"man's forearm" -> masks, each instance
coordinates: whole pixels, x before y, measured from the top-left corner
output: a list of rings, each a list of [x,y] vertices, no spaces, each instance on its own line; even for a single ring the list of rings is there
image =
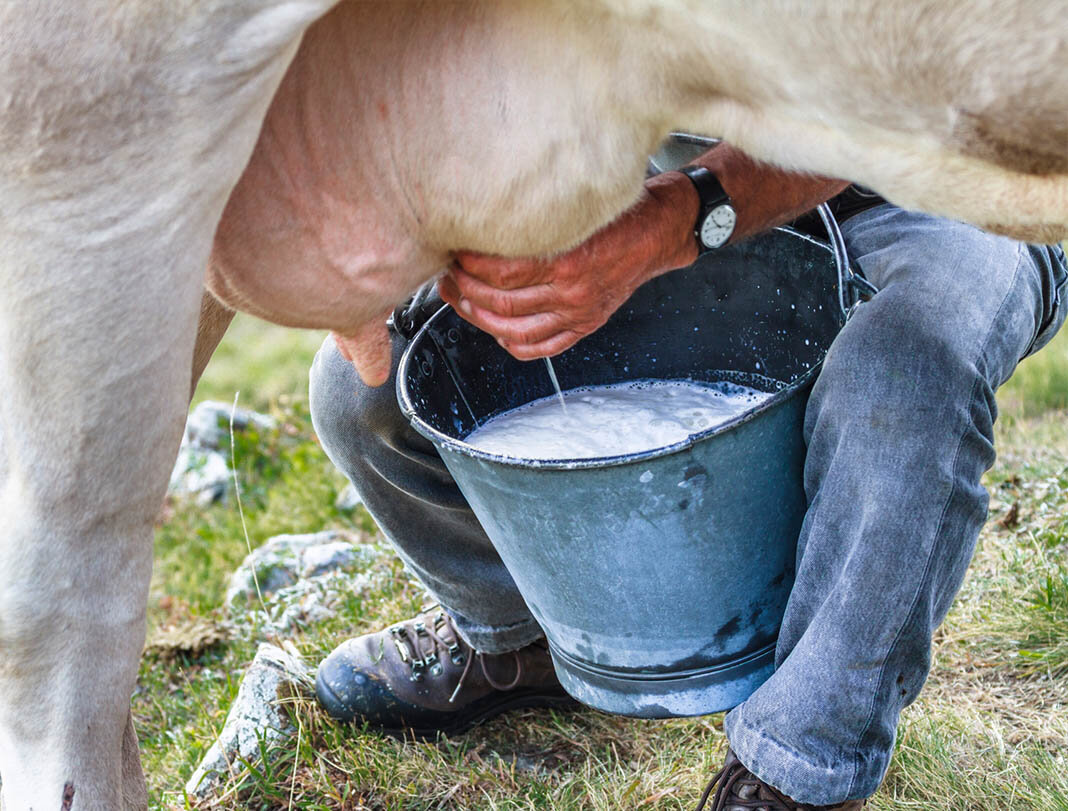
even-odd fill
[[[679,172],[667,172],[647,180],[642,194],[634,206],[573,250],[553,257],[504,258],[459,252],[453,269],[438,284],[443,299],[454,306],[467,320],[497,337],[502,346],[521,360],[556,355],[601,326],[637,287],[649,279],[693,263],[698,254],[694,231],[699,205],[698,194],[689,178]],[[794,218],[846,187],[844,182],[786,172],[754,162],[730,146],[720,145],[695,162],[714,171],[733,201],[738,217],[732,242]]]
[[[756,162],[740,151],[727,144],[720,144],[695,160],[692,164],[706,167],[715,174],[731,198],[737,214],[737,225],[729,242],[734,243],[767,229],[790,221],[837,194],[849,185],[846,181],[790,172]],[[671,214],[661,223],[661,242],[664,253],[665,270],[690,264],[697,258],[697,247],[693,232],[698,213],[699,199],[691,181],[680,172],[666,172],[647,181],[647,192],[663,204],[662,210]]]

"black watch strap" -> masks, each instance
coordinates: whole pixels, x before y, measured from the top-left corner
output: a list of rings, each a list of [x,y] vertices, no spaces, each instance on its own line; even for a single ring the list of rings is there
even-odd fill
[[[736,214],[734,212],[731,199],[714,173],[706,168],[697,166],[686,166],[679,170],[688,177],[698,193],[700,204],[698,215],[694,227],[694,234],[699,256],[723,245],[733,231]],[[715,231],[714,221],[708,218],[716,216],[712,213],[724,208],[733,220],[726,232],[720,230],[723,241],[705,243],[705,229],[710,224]]]
[[[731,199],[714,173],[706,168],[697,166],[685,166],[678,170],[687,176],[693,184],[698,193],[700,201],[700,209],[699,218],[711,208],[726,203],[731,203]]]

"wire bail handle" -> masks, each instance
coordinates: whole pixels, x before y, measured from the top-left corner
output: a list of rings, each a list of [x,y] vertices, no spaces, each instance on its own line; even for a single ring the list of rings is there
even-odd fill
[[[839,225],[827,203],[823,203],[817,206],[817,211],[827,233],[834,258],[838,279],[838,296],[840,309],[844,320],[849,320],[860,303],[868,300],[878,292],[878,288],[869,282],[861,273],[850,266],[848,255]],[[672,131],[668,138],[675,143],[707,150],[721,143],[721,139],[682,131]],[[660,165],[656,160],[650,158],[648,175],[657,174],[672,167]]]
[[[851,318],[859,304],[868,300],[878,292],[878,288],[866,279],[859,271],[851,268],[843,236],[838,223],[827,203],[821,203],[816,209],[827,233],[834,258],[838,277],[838,299],[843,318],[847,321]]]

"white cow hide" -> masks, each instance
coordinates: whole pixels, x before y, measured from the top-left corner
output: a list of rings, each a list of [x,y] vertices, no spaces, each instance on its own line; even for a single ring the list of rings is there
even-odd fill
[[[334,0],[5,0],[0,5],[0,764],[6,811],[144,809],[146,802],[128,709],[143,639],[152,525],[181,435],[200,294],[214,243],[211,286],[228,302],[282,323],[333,328],[381,347],[381,316],[460,248],[510,254],[548,253],[571,246],[623,210],[639,191],[645,156],[671,126],[721,135],[761,159],[866,183],[898,202],[1032,238],[1063,238],[1068,220],[1068,100],[1064,8],[1057,0],[703,0],[515,0],[511,2],[348,2],[331,12]]]

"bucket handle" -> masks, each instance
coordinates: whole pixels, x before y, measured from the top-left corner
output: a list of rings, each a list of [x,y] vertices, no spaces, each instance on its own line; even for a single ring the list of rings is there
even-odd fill
[[[851,267],[842,234],[837,221],[826,202],[817,206],[817,211],[827,233],[837,270],[839,306],[844,320],[847,322],[861,302],[868,300],[878,292],[878,288],[869,282],[858,269]],[[676,142],[709,149],[720,143],[723,139],[681,131],[671,131],[668,136]],[[659,174],[663,169],[650,160],[649,174]]]
[[[838,277],[838,298],[843,320],[848,321],[861,303],[868,300],[878,292],[878,288],[866,279],[859,271],[854,269],[850,264],[843,236],[838,223],[827,203],[821,203],[816,209],[828,235]]]

